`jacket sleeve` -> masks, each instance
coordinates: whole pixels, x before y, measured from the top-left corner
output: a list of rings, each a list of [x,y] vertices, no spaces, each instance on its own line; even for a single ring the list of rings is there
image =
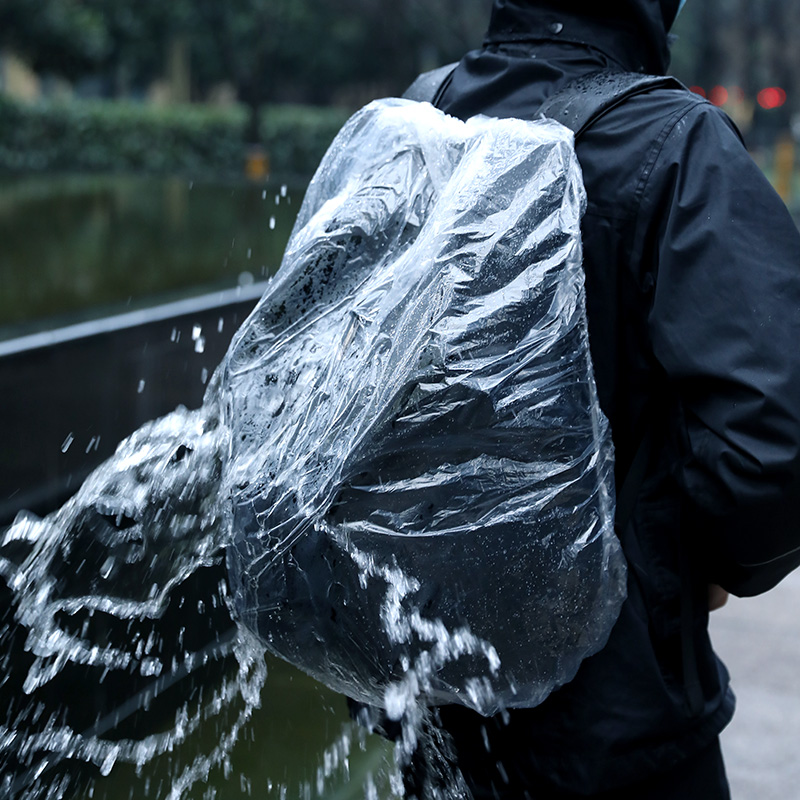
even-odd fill
[[[679,401],[679,461],[676,475],[690,507],[684,517],[691,536],[709,553],[710,577],[738,595],[753,595],[771,588],[800,563],[800,234],[782,202],[750,158],[728,118],[709,104],[694,105],[669,131],[643,192],[639,218],[650,220],[649,242],[656,272],[652,307],[648,321],[654,355]]]

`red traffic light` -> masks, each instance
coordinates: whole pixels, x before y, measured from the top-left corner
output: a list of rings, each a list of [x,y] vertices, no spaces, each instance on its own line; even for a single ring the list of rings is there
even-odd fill
[[[768,87],[761,90],[757,96],[757,101],[762,108],[769,110],[777,108],[781,106],[786,102],[787,96],[785,91],[779,87]]]
[[[722,106],[729,100],[729,92],[724,86],[718,85],[713,87],[709,95],[709,99],[711,103],[717,106]]]

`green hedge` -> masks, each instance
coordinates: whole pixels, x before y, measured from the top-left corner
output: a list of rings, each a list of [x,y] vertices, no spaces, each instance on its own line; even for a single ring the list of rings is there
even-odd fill
[[[247,111],[239,106],[226,108],[190,106],[160,108],[127,102],[101,101],[46,102],[26,104],[0,97],[0,171],[130,171],[163,174],[216,175],[241,173],[246,155],[244,140]],[[262,133],[274,172],[281,174],[310,175],[348,113],[338,109],[288,106],[265,107],[262,117]]]

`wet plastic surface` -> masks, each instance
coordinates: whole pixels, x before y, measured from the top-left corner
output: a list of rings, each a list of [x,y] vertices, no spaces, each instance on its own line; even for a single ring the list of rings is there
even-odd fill
[[[231,451],[223,470],[223,496],[230,498],[228,563],[237,612],[273,652],[337,690],[401,716],[406,696],[422,694],[434,702],[460,702],[488,714],[503,706],[535,705],[574,675],[581,661],[604,645],[624,596],[624,564],[613,528],[612,450],[606,421],[597,404],[587,340],[579,223],[586,200],[570,132],[553,121],[453,120],[425,104],[390,99],[373,103],[354,117],[337,137],[309,188],[279,273],[236,337],[206,400],[218,389],[223,425],[230,429]]]

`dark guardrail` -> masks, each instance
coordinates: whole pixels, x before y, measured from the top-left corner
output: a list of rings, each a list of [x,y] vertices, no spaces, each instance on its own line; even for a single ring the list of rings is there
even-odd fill
[[[19,510],[26,509],[42,515],[62,504],[79,486],[88,473],[113,453],[118,442],[146,421],[163,415],[181,404],[193,409],[201,404],[207,380],[224,355],[233,334],[252,309],[267,284],[261,283],[239,289],[227,290],[0,342],[0,526],[10,523]]]

